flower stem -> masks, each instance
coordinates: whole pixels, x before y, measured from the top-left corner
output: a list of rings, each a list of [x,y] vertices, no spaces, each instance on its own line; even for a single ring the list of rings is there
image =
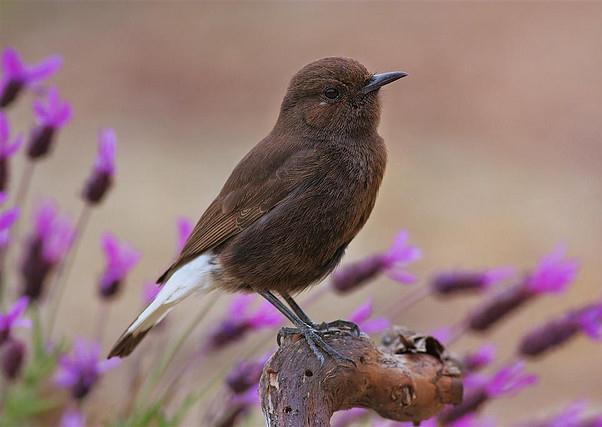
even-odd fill
[[[19,208],[22,213],[25,209],[27,195],[31,186],[31,181],[32,183],[35,168],[35,164],[32,160],[28,160],[25,166],[18,185],[15,198],[13,205],[18,208]],[[21,214],[13,226],[11,233],[18,238],[19,234],[21,220]]]
[[[167,352],[157,367],[155,368],[142,388],[140,395],[136,400],[135,408],[139,408],[142,402],[147,402],[150,394],[153,392],[157,384],[173,360],[188,338],[194,331],[198,325],[204,318],[215,304],[220,295],[216,293],[209,299],[207,303],[178,338],[172,347]]]
[[[75,259],[81,238],[87,226],[91,212],[91,208],[88,204],[84,204],[77,220],[73,242],[71,248],[65,256],[63,260],[58,266],[53,282],[53,286],[50,286],[48,324],[47,333],[49,338],[51,337],[54,327],[59,308]]]
[[[392,304],[384,310],[385,316],[390,317],[395,317],[399,314],[403,313],[410,308],[430,295],[430,289],[426,287],[422,287],[412,291],[408,294],[404,295],[401,300],[399,300]]]

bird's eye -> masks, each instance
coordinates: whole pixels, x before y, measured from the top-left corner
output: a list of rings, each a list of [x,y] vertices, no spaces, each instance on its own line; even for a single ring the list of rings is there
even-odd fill
[[[326,97],[333,100],[338,98],[340,94],[338,89],[331,87],[325,89],[324,94]]]

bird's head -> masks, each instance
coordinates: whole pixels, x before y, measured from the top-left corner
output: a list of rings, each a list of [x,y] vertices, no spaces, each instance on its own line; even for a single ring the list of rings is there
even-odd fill
[[[301,69],[292,79],[282,104],[279,123],[290,131],[294,129],[313,136],[327,138],[333,135],[347,137],[374,132],[379,122],[380,110],[378,93],[381,87],[407,75],[403,72],[393,72],[377,74],[370,73],[362,64],[351,58],[329,57],[312,62]]]

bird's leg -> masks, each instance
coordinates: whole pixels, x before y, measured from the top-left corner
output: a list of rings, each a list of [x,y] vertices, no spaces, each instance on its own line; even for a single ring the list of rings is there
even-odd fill
[[[305,323],[317,329],[317,326],[309,317],[303,310],[289,294],[285,292],[280,292],[280,294],[296,315]]]
[[[325,342],[316,328],[300,319],[298,315],[293,312],[273,294],[269,291],[258,291],[259,294],[269,302],[294,324],[296,328],[282,328],[278,335],[280,340],[280,334],[301,333],[304,337],[308,345],[319,361],[322,366],[324,362],[324,353],[327,355],[340,362],[346,362],[355,365],[354,361],[338,352]]]
[[[360,331],[357,325],[351,321],[341,320],[337,320],[330,322],[323,322],[320,324],[315,324],[303,310],[289,294],[285,292],[280,292],[280,294],[298,317],[305,323],[320,331],[335,328],[344,331],[349,331],[354,335],[359,336]]]

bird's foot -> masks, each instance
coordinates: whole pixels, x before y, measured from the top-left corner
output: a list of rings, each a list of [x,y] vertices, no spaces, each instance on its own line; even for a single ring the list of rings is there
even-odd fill
[[[353,322],[339,319],[331,322],[324,322],[316,326],[317,330],[327,332],[332,331],[336,331],[348,333],[354,336],[360,336],[360,330],[358,325]]]
[[[331,357],[338,363],[347,363],[356,366],[355,362],[350,358],[341,354],[325,341],[322,335],[330,333],[330,331],[326,329],[317,328],[306,325],[299,328],[282,327],[279,332],[277,338],[278,345],[280,346],[282,338],[291,335],[302,335],[315,356],[319,361],[322,366],[325,361],[325,355]]]

